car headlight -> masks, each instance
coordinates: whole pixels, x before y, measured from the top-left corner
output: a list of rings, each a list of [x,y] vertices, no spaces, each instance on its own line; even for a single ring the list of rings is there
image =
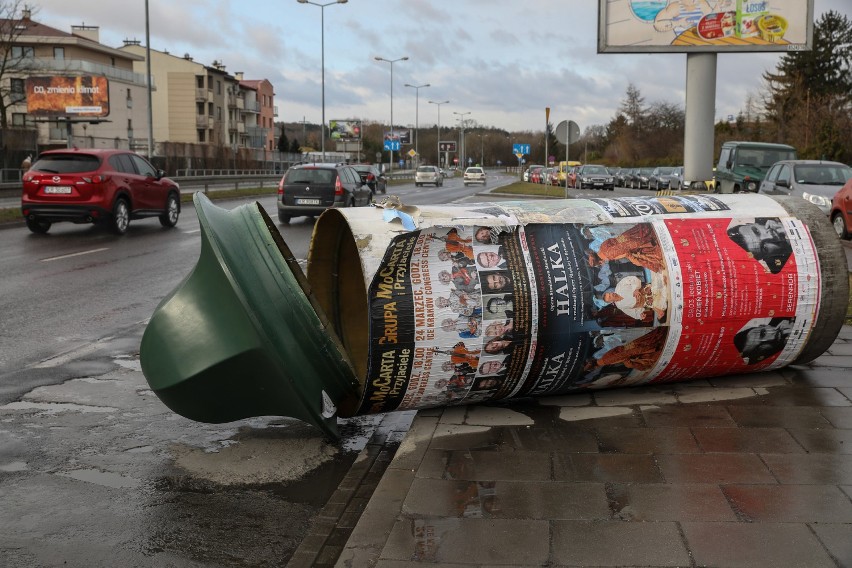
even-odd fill
[[[831,200],[823,196],[812,194],[806,193],[803,193],[803,198],[816,205],[822,208],[831,208]]]
[[[757,187],[757,186],[756,182],[751,181],[747,181],[746,184],[746,188],[750,191],[756,191]]]

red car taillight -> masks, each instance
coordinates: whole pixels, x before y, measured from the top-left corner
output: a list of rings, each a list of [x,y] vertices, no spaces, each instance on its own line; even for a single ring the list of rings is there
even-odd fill
[[[102,175],[98,174],[96,174],[90,178],[88,177],[82,177],[83,181],[87,182],[85,183],[98,184],[103,183],[106,179],[106,177]]]
[[[335,183],[335,195],[337,196],[342,195],[344,194],[343,187],[341,182],[340,177],[337,177]]]
[[[278,185],[278,190],[277,192],[279,196],[283,195],[284,193],[284,179],[282,178]]]
[[[371,173],[370,172],[367,176],[367,181],[370,182],[375,181],[375,176]]]

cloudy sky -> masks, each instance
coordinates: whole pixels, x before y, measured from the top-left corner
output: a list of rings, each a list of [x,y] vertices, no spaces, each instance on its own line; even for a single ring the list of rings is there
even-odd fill
[[[386,122],[390,121],[391,91],[390,64],[373,60],[377,55],[387,59],[410,58],[393,64],[393,119],[396,126],[409,125],[435,126],[439,107],[427,101],[451,101],[440,106],[441,123],[448,126],[462,112],[479,124],[516,131],[544,129],[545,107],[551,107],[550,121],[573,120],[582,128],[608,122],[618,109],[629,83],[634,83],[647,102],[664,101],[684,105],[686,54],[597,54],[597,0],[353,0],[323,8],[290,0],[149,0],[151,47],[181,56],[187,53],[200,63],[224,62],[229,73],[242,71],[247,79],[268,79],[275,87],[279,121],[321,122],[321,16],[324,12],[326,120],[352,118]],[[145,41],[145,0],[32,0],[36,20],[64,31],[77,24],[99,26],[101,42],[116,47],[126,39]],[[778,53],[720,54],[717,61],[716,119],[740,112],[748,95],[758,93],[761,73],[776,66]],[[814,0],[814,18],[829,10],[848,13],[848,0]],[[403,85],[432,85],[419,89],[419,106],[413,89]]]

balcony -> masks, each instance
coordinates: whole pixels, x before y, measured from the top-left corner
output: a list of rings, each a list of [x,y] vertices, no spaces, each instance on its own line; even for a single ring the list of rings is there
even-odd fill
[[[213,94],[211,90],[204,88],[196,88],[196,94],[195,96],[196,102],[213,102]]]
[[[83,74],[102,75],[109,78],[147,87],[146,75],[128,70],[84,60],[43,58],[35,58],[23,65],[30,65],[30,74],[41,72],[49,73],[53,72],[66,75],[77,73]],[[157,90],[152,77],[151,90]]]
[[[202,128],[207,129],[213,127],[213,118],[206,115],[196,115],[196,128]]]
[[[261,107],[260,102],[256,101],[246,101],[244,110],[247,112],[256,113],[260,113]]]

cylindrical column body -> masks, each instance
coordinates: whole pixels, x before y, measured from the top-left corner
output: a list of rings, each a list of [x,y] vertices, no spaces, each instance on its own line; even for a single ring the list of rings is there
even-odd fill
[[[797,199],[706,195],[663,198],[625,198],[428,207],[384,211],[391,222],[377,223],[381,210],[334,210],[323,215],[317,223],[308,265],[308,279],[320,305],[334,322],[360,382],[361,402],[356,414],[568,393],[588,389],[677,381],[776,368],[813,359],[833,342],[842,323],[848,297],[845,261],[836,238],[822,213]],[[405,231],[399,217],[418,227]]]
[[[409,207],[390,197],[382,208],[329,209],[317,220],[305,277],[275,226],[258,204],[224,211],[199,193],[195,197],[202,233],[202,254],[194,271],[156,309],[142,339],[139,358],[151,388],[173,411],[202,422],[225,422],[252,416],[275,415],[298,417],[335,436],[337,416],[562,394],[592,389],[670,382],[772,369],[813,360],[832,344],[844,322],[849,294],[845,256],[830,223],[818,208],[798,198],[747,194],[557,200]]]

